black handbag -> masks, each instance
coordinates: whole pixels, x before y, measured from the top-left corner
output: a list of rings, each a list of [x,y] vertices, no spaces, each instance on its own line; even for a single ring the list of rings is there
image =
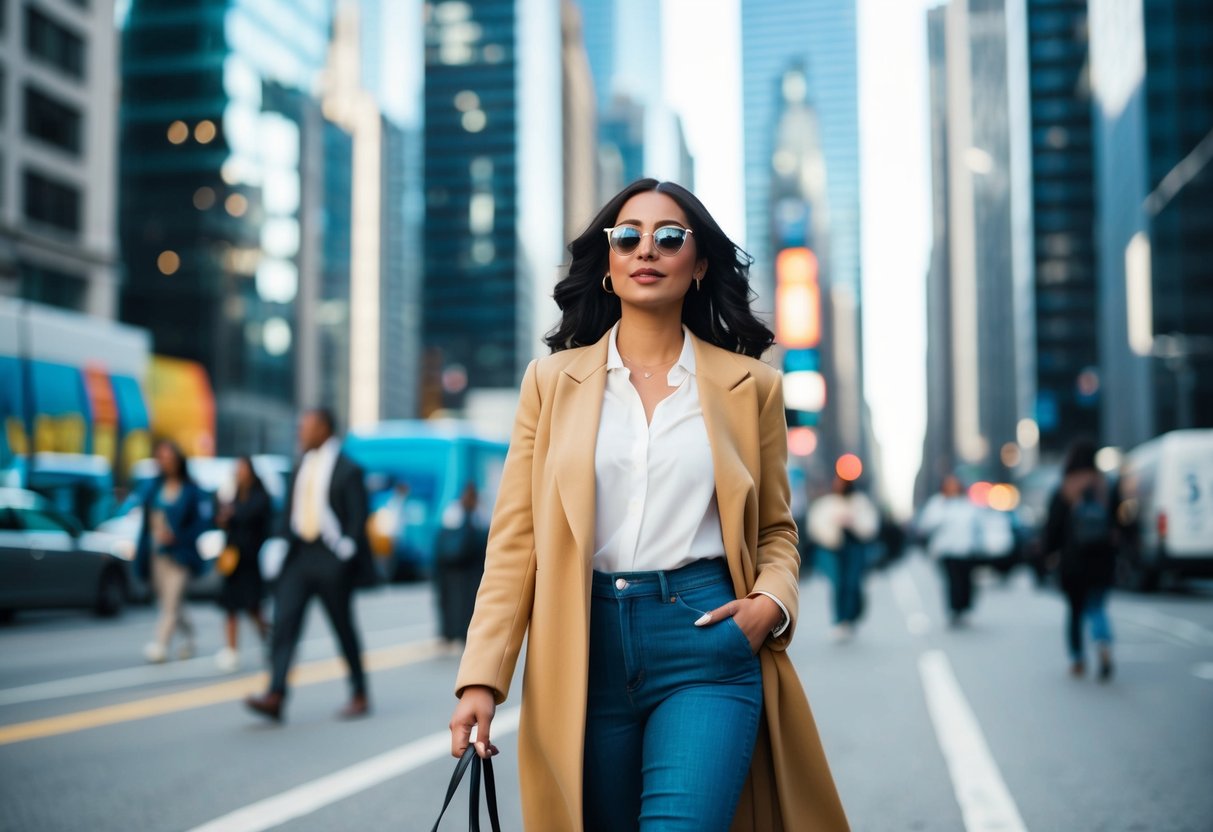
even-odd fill
[[[487,809],[492,832],[500,832],[495,785],[491,758],[480,759],[473,745],[469,744],[457,765],[450,781],[442,808],[431,832],[438,832],[439,825],[446,810],[450,804],[466,771],[471,768],[469,831],[480,832],[480,789],[481,769],[483,765]]]

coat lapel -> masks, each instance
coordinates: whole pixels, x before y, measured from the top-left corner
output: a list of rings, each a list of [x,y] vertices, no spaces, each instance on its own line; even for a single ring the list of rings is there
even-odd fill
[[[727,351],[704,342],[692,335],[697,365],[696,380],[712,453],[717,499],[726,554],[734,580],[738,592],[748,591],[754,580],[752,559],[745,550],[745,509],[749,493],[755,491],[754,473],[758,471],[760,451],[756,428],[757,422],[756,384],[748,370]]]
[[[609,331],[597,343],[587,348],[563,370],[558,380],[552,406],[553,422],[563,429],[553,431],[551,452],[555,465],[555,475],[560,501],[579,552],[587,564],[592,557],[595,537],[596,499],[595,448],[606,382],[606,366]]]

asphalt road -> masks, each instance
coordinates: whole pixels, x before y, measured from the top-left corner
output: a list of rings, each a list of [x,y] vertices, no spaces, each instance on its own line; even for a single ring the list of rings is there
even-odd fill
[[[1213,817],[1213,584],[1153,596],[1116,595],[1109,606],[1116,635],[1117,673],[1111,684],[1069,678],[1064,650],[1062,600],[1018,574],[1007,584],[983,581],[972,625],[956,631],[944,628],[937,575],[923,559],[916,559],[869,579],[868,615],[855,641],[839,645],[830,641],[827,586],[819,576],[804,583],[799,630],[791,653],[805,684],[854,830],[1118,830],[1210,832]],[[334,718],[346,695],[343,669],[318,607],[309,622],[286,724],[270,726],[245,713],[238,700],[263,686],[260,649],[245,632],[244,671],[220,674],[212,658],[220,643],[220,615],[206,603],[190,607],[200,631],[200,658],[157,666],[142,665],[140,650],[152,630],[153,611],[139,607],[110,622],[75,613],[26,613],[0,629],[0,830],[27,832],[57,830],[429,830],[452,768],[445,728],[453,702],[451,688],[458,660],[433,641],[433,601],[425,586],[406,586],[361,594],[357,609],[371,666],[372,717],[352,723]],[[515,711],[509,702],[499,712],[497,771],[504,827],[520,830],[515,736],[506,729]],[[463,828],[463,799],[445,828]]]

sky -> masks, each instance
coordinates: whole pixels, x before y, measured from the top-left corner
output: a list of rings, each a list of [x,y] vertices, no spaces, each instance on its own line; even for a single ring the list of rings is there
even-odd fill
[[[858,0],[862,252],[861,257],[865,376],[865,391],[882,457],[880,486],[892,509],[903,517],[911,511],[913,484],[920,462],[926,414],[925,346],[925,280],[931,245],[930,176],[925,9],[936,3],[928,0]],[[667,102],[682,116],[689,146],[696,160],[695,190],[725,230],[738,242],[745,239],[740,54],[740,0],[664,0],[662,18],[665,41],[663,66]]]

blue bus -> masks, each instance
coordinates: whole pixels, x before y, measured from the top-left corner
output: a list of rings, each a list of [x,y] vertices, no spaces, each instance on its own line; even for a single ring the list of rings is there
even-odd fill
[[[442,526],[443,513],[458,500],[466,484],[473,483],[480,494],[480,511],[487,519],[496,499],[509,443],[480,433],[468,423],[455,420],[405,420],[383,422],[371,428],[351,432],[344,441],[344,451],[364,469],[370,494],[371,526],[380,525],[387,550],[380,550],[385,577],[396,581],[426,577],[432,571],[435,539]]]

